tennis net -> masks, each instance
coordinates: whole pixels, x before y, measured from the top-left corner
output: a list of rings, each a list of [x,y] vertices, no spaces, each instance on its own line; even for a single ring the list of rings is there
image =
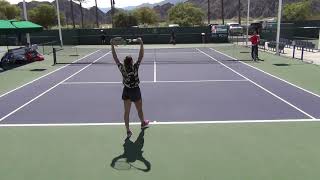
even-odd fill
[[[211,64],[216,62],[209,58],[201,52],[201,47],[198,48],[196,47],[193,48],[189,47],[187,48],[146,48],[144,52],[143,64],[155,64],[153,63],[162,64]],[[57,48],[54,54],[55,64],[115,64],[112,56],[110,47],[89,47],[91,46],[84,47],[80,47],[76,46],[74,47],[69,47]],[[116,47],[116,52],[118,57],[120,61],[124,60],[126,56],[131,56],[135,60],[137,60],[139,55],[139,46],[137,45],[133,47]]]

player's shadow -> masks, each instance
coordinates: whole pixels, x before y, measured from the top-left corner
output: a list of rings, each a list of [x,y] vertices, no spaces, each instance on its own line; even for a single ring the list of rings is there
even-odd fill
[[[111,163],[110,166],[115,169],[120,170],[128,170],[133,167],[134,168],[142,171],[147,172],[151,170],[151,163],[144,158],[143,155],[143,151],[142,151],[144,144],[144,138],[145,130],[147,129],[142,129],[136,141],[134,142],[129,139],[131,138],[126,138],[123,146],[124,148],[124,153],[114,158]],[[137,161],[141,161],[144,165],[146,167],[135,167],[132,163],[136,162]]]

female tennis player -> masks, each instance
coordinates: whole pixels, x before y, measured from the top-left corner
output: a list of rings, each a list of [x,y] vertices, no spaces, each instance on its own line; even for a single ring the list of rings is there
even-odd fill
[[[116,63],[122,75],[124,88],[123,87],[122,99],[124,102],[124,119],[127,132],[127,136],[129,137],[133,134],[132,133],[129,127],[129,116],[131,107],[131,103],[134,102],[141,122],[141,128],[143,129],[147,127],[149,123],[149,121],[148,120],[144,120],[144,116],[142,108],[142,103],[141,92],[139,86],[140,80],[139,82],[138,70],[144,55],[144,49],[143,42],[141,38],[138,38],[136,41],[140,43],[140,50],[138,59],[134,64],[133,59],[131,56],[126,56],[122,65],[117,56],[115,49],[116,40],[115,39],[111,39],[110,43],[111,45],[112,53],[114,60]]]

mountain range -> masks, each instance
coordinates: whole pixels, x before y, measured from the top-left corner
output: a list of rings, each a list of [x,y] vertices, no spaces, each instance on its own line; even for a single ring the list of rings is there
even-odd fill
[[[204,14],[207,14],[207,6],[208,0],[165,0],[159,3],[151,4],[142,4],[138,6],[130,7],[123,8],[123,10],[132,10],[136,8],[143,7],[150,7],[154,9],[159,14],[161,19],[164,20],[166,19],[168,10],[177,3],[182,2],[187,2],[191,3],[200,8],[203,9]],[[254,18],[259,18],[276,17],[278,8],[278,0],[251,0],[250,16]],[[234,18],[238,16],[238,0],[224,0],[224,14],[226,19]],[[94,27],[95,17],[95,6],[90,8],[83,8],[84,20],[84,24],[88,27]],[[72,24],[71,13],[71,7],[70,0],[59,0],[60,8],[60,12],[65,15],[67,24]],[[221,19],[221,0],[210,0],[210,5],[211,19]],[[100,24],[111,24],[111,13],[109,8],[105,9],[101,8],[97,10]],[[76,24],[80,24],[81,20],[79,4],[72,1],[73,8],[73,12]],[[27,3],[27,9],[29,10],[41,4],[48,4],[55,5],[55,1],[51,2],[42,2],[32,1]],[[241,16],[246,18],[247,10],[247,0],[241,0]],[[312,0],[312,10],[320,13],[320,0]],[[302,0],[283,0],[284,4],[295,2],[304,1]],[[22,9],[22,4],[21,2],[17,5]]]
[[[148,3],[144,3],[137,6],[128,6],[121,9],[128,10],[133,10],[137,8],[143,7],[147,7],[154,8],[156,6],[161,6],[168,3],[173,4],[173,5],[181,2],[185,2],[188,0],[165,0],[161,1],[162,2],[152,4]],[[102,11],[106,13],[111,9],[109,8],[98,8]]]
[[[126,7],[121,10],[132,10],[136,8],[142,7],[146,7],[154,8],[157,13],[159,13],[161,19],[165,19],[167,15],[167,12],[174,4],[187,1],[188,0],[164,0],[164,1],[157,3],[153,4],[145,3],[138,6],[136,6]],[[66,19],[66,24],[70,25],[72,24],[72,20],[71,5],[70,0],[59,0],[59,2],[60,12],[65,15]],[[94,27],[94,22],[96,22],[95,13],[95,7],[90,7],[92,8],[83,8],[84,22],[85,27]],[[110,8],[98,8],[98,15],[99,23],[102,24],[110,24],[111,22],[111,13]],[[27,11],[28,10],[30,10],[42,4],[53,5],[53,6],[57,5],[55,1],[51,2],[41,1],[33,1],[29,2],[26,2]],[[72,1],[73,11],[75,22],[75,24],[80,24],[81,20],[80,6],[79,4]],[[23,3],[21,2],[17,4],[17,6],[22,9],[23,7]],[[23,16],[21,13],[21,18]],[[23,11],[20,12],[22,13]]]
[[[277,16],[278,8],[278,0],[251,0],[250,7],[250,16],[256,18],[260,18],[275,17]],[[238,0],[224,0],[224,10],[225,18],[229,19],[238,16]],[[211,8],[210,7],[211,14],[211,18],[214,19],[220,19],[221,17],[221,0],[210,0]],[[186,1],[195,4],[200,7],[206,12],[207,10],[207,4],[208,0],[190,0]],[[241,15],[242,17],[246,17],[247,13],[248,0],[241,0]],[[311,3],[312,11],[320,13],[320,0],[311,0]],[[303,0],[283,0],[283,5],[290,3],[305,1]]]
[[[61,13],[66,17],[66,24],[70,25],[72,24],[72,20],[71,5],[69,0],[59,0],[59,4],[60,12]],[[84,22],[85,27],[94,27],[94,23],[96,22],[95,6],[90,8],[83,8]],[[75,24],[80,24],[81,20],[80,5],[74,2],[72,2],[74,18],[75,20]],[[46,4],[56,6],[56,1],[50,2],[41,1],[43,2],[33,1],[32,1],[30,2],[26,2],[27,11],[28,10],[30,10],[42,4]],[[110,24],[111,20],[111,16],[109,14],[109,16],[98,8],[98,13],[99,23],[102,24]],[[21,1],[19,4],[18,2],[18,7],[23,8],[23,4]]]

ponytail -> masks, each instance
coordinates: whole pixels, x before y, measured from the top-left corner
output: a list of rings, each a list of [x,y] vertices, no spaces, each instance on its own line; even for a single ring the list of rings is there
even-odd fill
[[[132,70],[133,68],[133,60],[131,56],[126,56],[124,60],[124,65],[126,70]]]

